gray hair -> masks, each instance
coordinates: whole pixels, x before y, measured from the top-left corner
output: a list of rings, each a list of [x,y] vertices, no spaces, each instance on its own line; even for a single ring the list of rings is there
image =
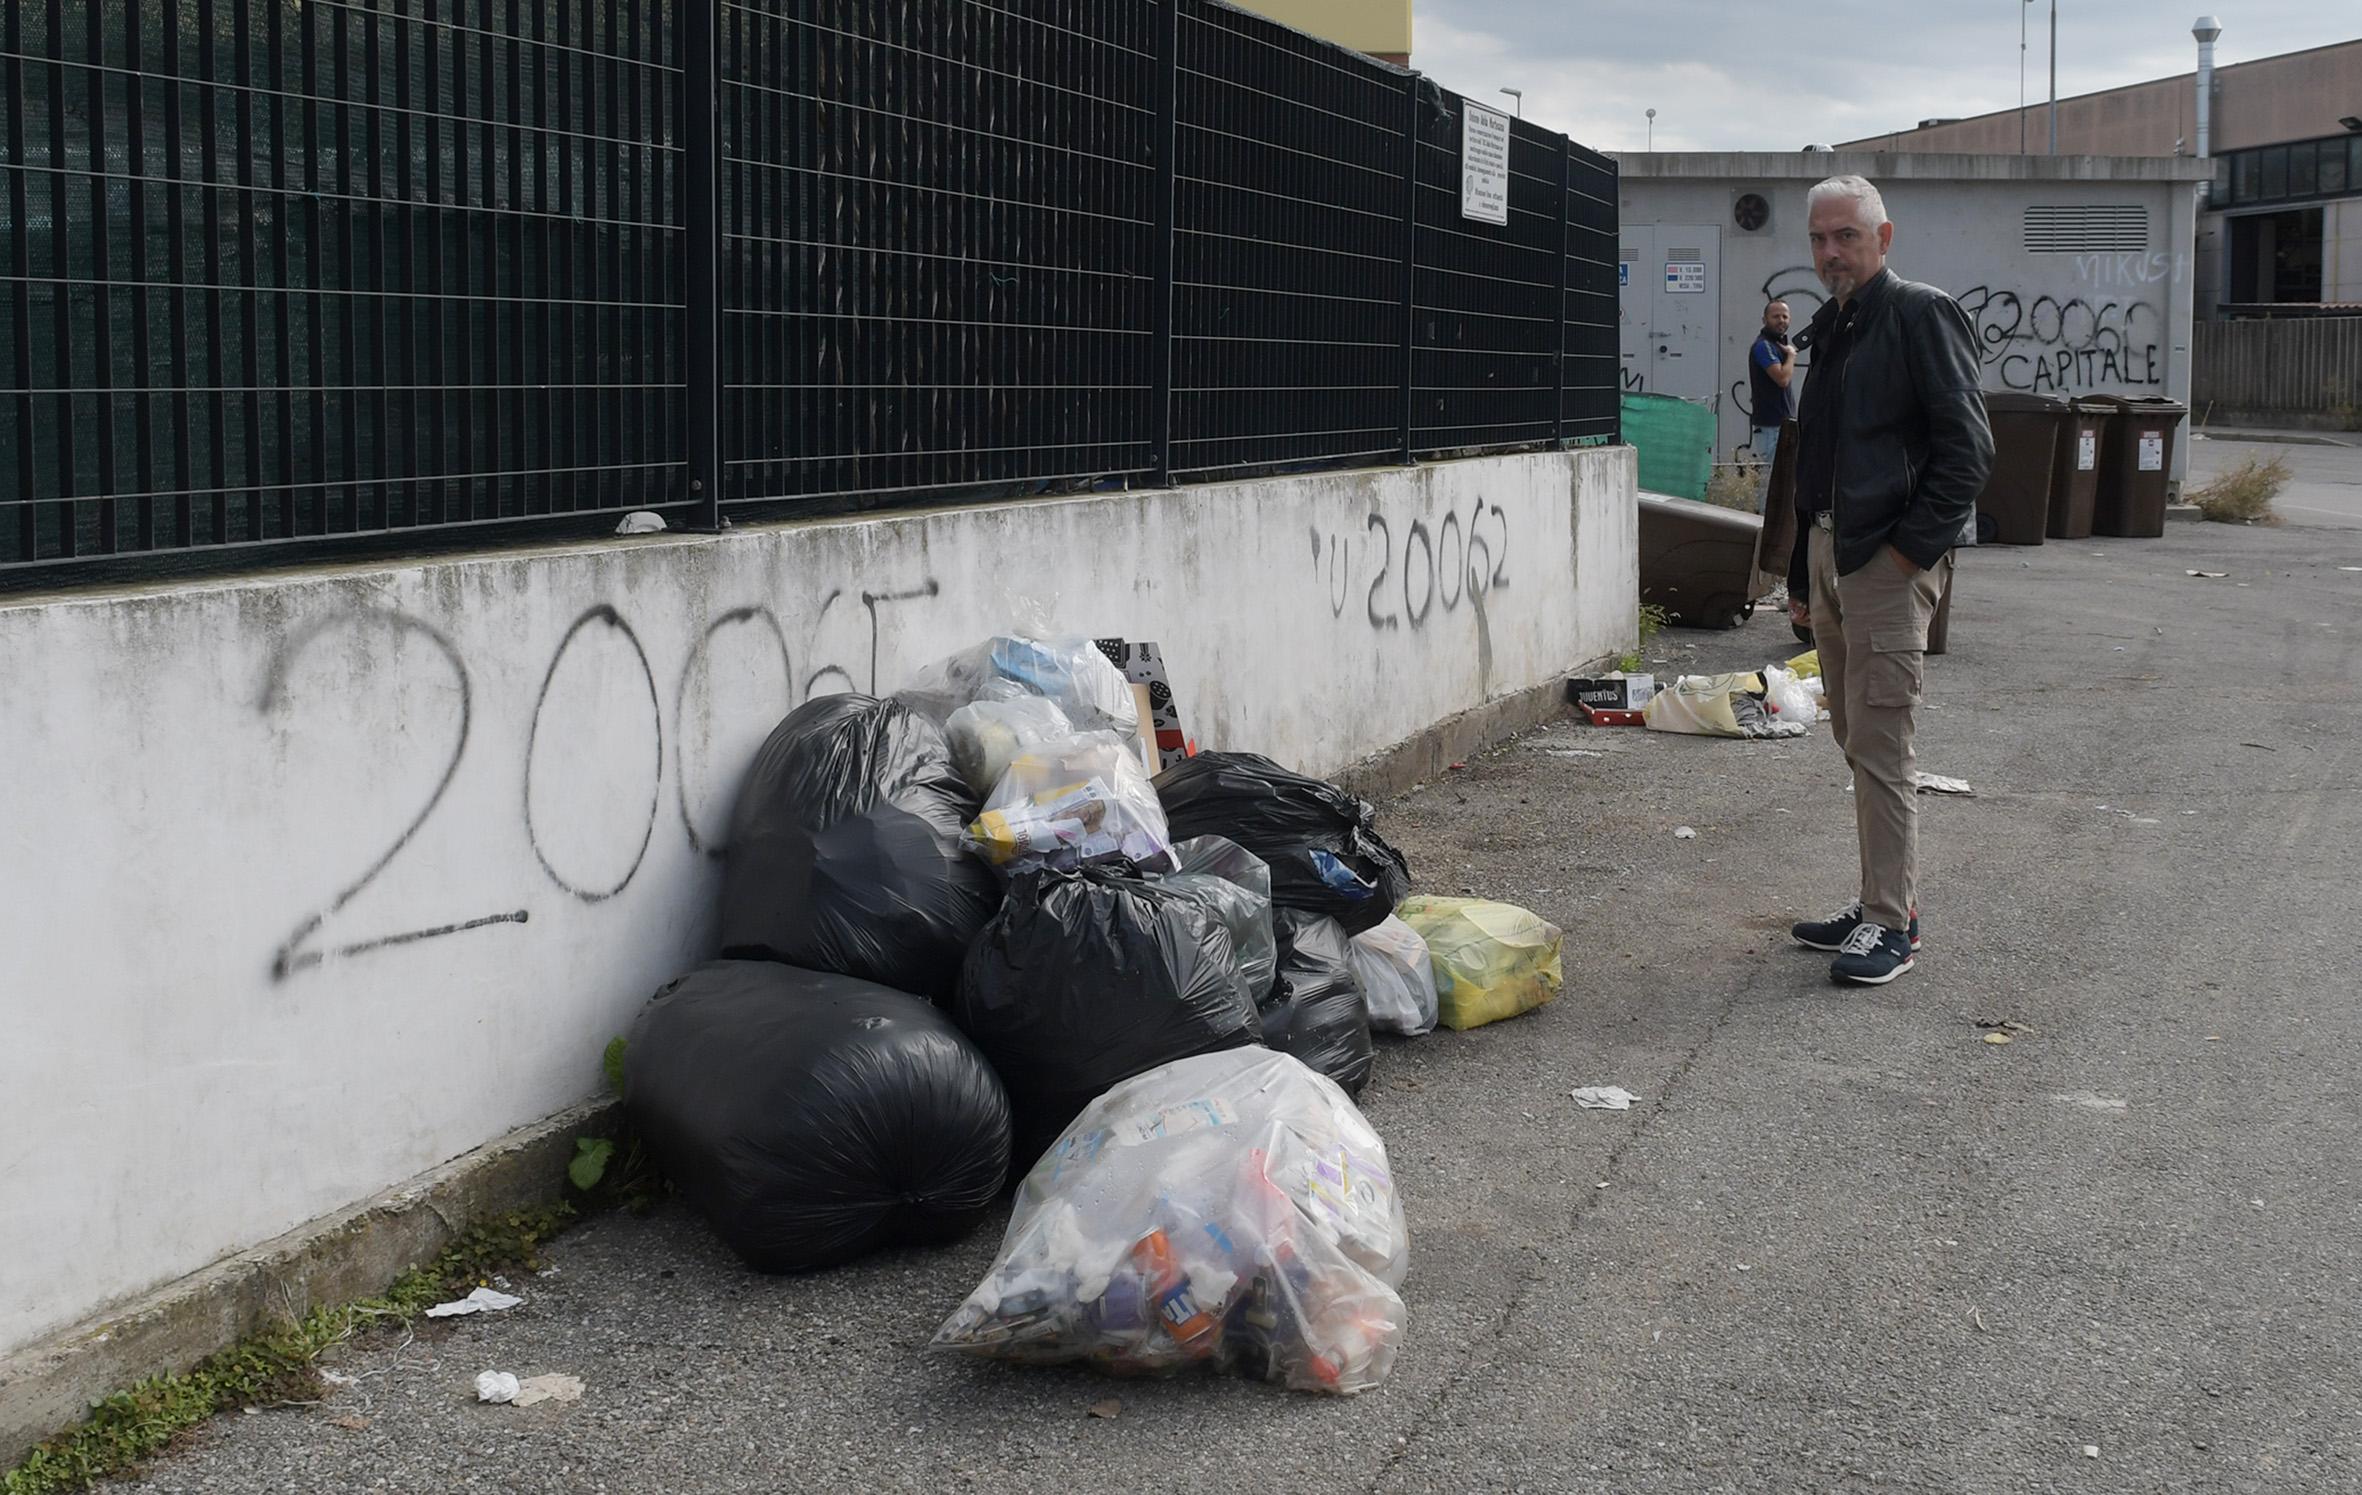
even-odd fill
[[[1840,199],[1855,204],[1862,225],[1872,231],[1889,222],[1881,194],[1872,183],[1859,175],[1845,175],[1824,180],[1809,190],[1807,200],[1807,217],[1823,199]]]

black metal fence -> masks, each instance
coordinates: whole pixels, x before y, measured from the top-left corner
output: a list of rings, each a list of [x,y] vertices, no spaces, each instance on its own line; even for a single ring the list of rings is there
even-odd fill
[[[1206,0],[0,0],[0,574],[109,557],[666,510],[677,524],[712,526],[731,507],[866,502],[963,490],[1025,491],[1615,438],[1615,167],[1561,136],[1513,124],[1507,225],[1461,216],[1461,99],[1430,82]]]

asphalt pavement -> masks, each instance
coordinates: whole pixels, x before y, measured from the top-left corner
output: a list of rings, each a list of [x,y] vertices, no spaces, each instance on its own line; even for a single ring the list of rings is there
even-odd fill
[[[1782,931],[1849,898],[1854,850],[1846,769],[1827,738],[1753,744],[1562,724],[1533,732],[1384,808],[1423,889],[1523,902],[1566,928],[1567,991],[1551,1008],[1498,1026],[1386,1046],[1364,1108],[1388,1142],[1412,1221],[1411,1324],[1391,1382],[1346,1401],[1221,1380],[1141,1382],[927,1357],[922,1346],[989,1265],[1000,1231],[804,1278],[762,1278],[739,1268],[685,1209],[597,1219],[560,1240],[522,1308],[340,1350],[329,1401],[223,1420],[135,1484],[141,1491],[924,1491],[1789,1492],[2355,1492],[2362,1478],[2362,959],[2362,530],[2174,525],[2165,539],[1983,549],[1963,556],[1949,654],[1931,664],[1921,766],[1972,781],[1974,798],[1925,800],[1921,968],[1884,990],[1839,989]],[[1652,650],[1663,672],[1750,665],[1795,653],[1784,622],[1767,613],[1729,634],[1667,633]],[[523,1409],[475,1404],[471,1383],[487,1368],[580,1376],[584,1399]],[[1570,1089],[1615,1083],[1642,1097],[1628,1113],[1578,1110]]]
[[[2362,527],[2362,434],[2270,433],[2276,438],[2268,441],[2209,435],[2191,442],[2187,486],[2194,488],[2249,458],[2280,459],[2290,467],[2290,481],[2275,501],[2275,508],[2287,522],[2318,526]]]

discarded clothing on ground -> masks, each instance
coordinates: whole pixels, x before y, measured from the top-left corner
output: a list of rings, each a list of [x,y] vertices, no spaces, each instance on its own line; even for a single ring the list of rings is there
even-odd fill
[[[1351,939],[1334,919],[1294,909],[1279,909],[1273,916],[1279,954],[1277,981],[1259,1004],[1265,1044],[1274,1050],[1292,1055],[1356,1096],[1365,1086],[1376,1062],[1367,1002],[1351,961]]]
[[[947,1242],[968,1231],[998,1199],[1010,1161],[1010,1112],[1003,1086],[978,1050],[926,1001],[862,980],[767,962],[716,961],[665,986],[637,1018],[625,1048],[626,1111],[664,1174],[750,1267],[771,1273],[838,1265],[879,1247]]]
[[[1002,1248],[989,1274],[937,1333],[931,1349],[1026,1363],[1083,1362],[1117,1374],[1162,1374],[1204,1368],[1320,1392],[1357,1393],[1386,1379],[1406,1322],[1399,1288],[1408,1267],[1407,1228],[1382,1142],[1341,1089],[1288,1056],[1250,1047],[1181,1060],[1129,1080],[1093,1102],[1025,1177]]]
[[[1192,898],[1117,867],[1089,867],[1075,873],[1037,872],[1013,880],[1002,908],[971,948],[950,1012],[992,1063],[1009,1089],[1020,1161],[1030,1161],[1096,1097],[1118,1082],[1175,1059],[1261,1041],[1261,1026],[1225,925]]]
[[[998,883],[962,846],[962,833],[979,808],[952,765],[941,727],[898,704],[854,693],[813,699],[781,721],[757,754],[740,791],[725,861],[720,943],[725,956],[766,959],[854,976],[933,998],[949,995],[968,945],[998,904]]]
[[[1477,899],[1422,896],[1405,900],[1399,917],[1427,941],[1438,986],[1440,1023],[1460,1031],[1522,1014],[1550,1002],[1562,987],[1561,931],[1532,912],[1512,905]]]
[[[1208,752],[1168,767],[1154,782],[1176,839],[1215,834],[1232,840],[1269,864],[1275,905],[1334,918],[1352,935],[1384,921],[1410,889],[1404,857],[1375,832],[1375,809],[1335,785],[1292,772],[1257,754]]]

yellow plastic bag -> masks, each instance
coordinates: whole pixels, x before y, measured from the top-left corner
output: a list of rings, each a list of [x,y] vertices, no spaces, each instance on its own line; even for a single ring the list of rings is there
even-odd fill
[[[1552,1001],[1563,984],[1562,932],[1532,912],[1510,905],[1478,899],[1416,896],[1401,904],[1397,915],[1427,942],[1439,996],[1438,1022],[1460,1031],[1522,1014]]]
[[[1732,698],[1735,693],[1761,693],[1764,688],[1761,677],[1750,672],[1701,676],[1682,676],[1670,687],[1651,697],[1644,709],[1644,724],[1652,730],[1699,735],[1743,737],[1750,735],[1741,722]]]
[[[1821,671],[1817,648],[1799,655],[1787,662],[1786,668],[1800,679],[1819,678]]]

